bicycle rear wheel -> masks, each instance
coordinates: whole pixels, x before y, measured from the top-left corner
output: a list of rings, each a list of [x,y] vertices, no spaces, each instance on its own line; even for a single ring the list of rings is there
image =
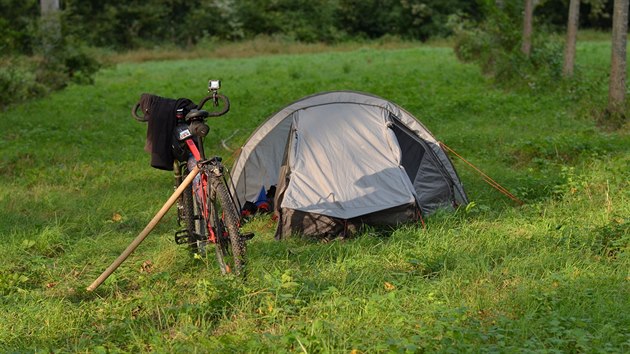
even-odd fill
[[[233,273],[237,275],[244,276],[246,246],[239,233],[239,219],[236,207],[224,183],[217,177],[212,177],[209,202],[211,223],[217,240],[215,244],[215,249],[218,263],[223,274]]]

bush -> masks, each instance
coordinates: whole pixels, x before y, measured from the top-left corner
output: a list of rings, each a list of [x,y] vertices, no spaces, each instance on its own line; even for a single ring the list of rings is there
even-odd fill
[[[0,60],[0,103],[5,109],[11,105],[58,90],[62,89],[70,83],[83,84],[91,84],[95,73],[100,69],[101,64],[83,48],[66,45],[62,48],[55,50],[54,55],[50,57],[11,57]]]
[[[143,0],[131,0],[123,3],[113,0],[65,0],[63,8],[63,22],[67,33],[82,37],[88,45],[118,49],[147,48],[169,44],[185,47],[207,39],[229,40],[250,39],[260,35],[284,37],[303,42],[336,42],[349,38],[379,38],[385,35],[393,35],[408,39],[427,39],[434,36],[441,37],[451,33],[449,28],[444,25],[448,16],[455,12],[465,13],[476,18],[479,14],[477,2],[464,0],[240,0]]]
[[[32,54],[36,36],[37,20],[39,17],[39,2],[34,0],[2,0],[0,3],[0,51],[4,54],[23,54],[27,55]]]
[[[88,53],[87,49],[74,46],[66,46],[63,57],[63,65],[69,81],[78,84],[92,84],[94,81],[93,76],[101,67],[101,63],[92,55]]]
[[[455,54],[461,61],[477,63],[485,74],[491,75],[499,85],[514,87],[528,87],[532,89],[541,89],[551,87],[562,78],[563,45],[560,40],[538,25],[534,34],[531,55],[526,57],[521,51],[521,14],[518,7],[511,2],[512,6],[501,10],[492,5],[486,5],[487,16],[482,23],[476,23],[461,17],[451,17],[450,22],[455,34]]]
[[[284,36],[293,40],[312,43],[317,41],[328,42],[336,42],[344,36],[343,30],[337,27],[338,11],[337,1],[328,0],[279,0],[275,1],[261,0],[242,1],[238,6],[236,16],[240,18],[246,36],[251,38],[260,35]]]
[[[46,87],[37,81],[34,72],[35,65],[24,58],[13,58],[3,60],[0,64],[0,104],[4,109],[17,102],[40,95],[46,92]]]
[[[462,13],[477,19],[480,13],[479,6],[476,1],[451,0],[383,0],[379,1],[369,0],[339,0],[339,14],[338,27],[353,36],[372,38],[379,38],[386,35],[393,35],[408,39],[415,39],[426,40],[432,37],[444,37],[452,34],[452,29],[446,25],[448,17],[455,13]]]

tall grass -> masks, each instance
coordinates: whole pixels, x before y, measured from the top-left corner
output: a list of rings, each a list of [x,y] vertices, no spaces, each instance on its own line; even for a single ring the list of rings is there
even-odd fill
[[[73,86],[50,96],[0,113],[0,295],[0,351],[159,352],[236,352],[429,351],[517,351],[622,352],[630,350],[630,237],[628,232],[630,163],[628,132],[604,133],[583,113],[590,107],[570,92],[507,92],[494,89],[475,66],[458,63],[449,48],[419,47],[395,50],[359,49],[353,51],[243,58],[120,63],[100,72],[93,86]],[[129,109],[143,91],[170,97],[201,98],[208,78],[220,78],[234,106],[228,116],[211,121],[208,152],[234,160],[219,142],[237,132],[226,144],[235,150],[265,118],[292,101],[319,91],[340,89],[366,91],[392,100],[416,115],[435,135],[528,202],[520,208],[489,187],[460,161],[455,162],[473,203],[455,213],[442,213],[429,218],[426,225],[404,225],[388,236],[370,230],[354,239],[324,244],[296,238],[281,242],[273,241],[273,222],[261,216],[245,226],[258,234],[249,247],[249,278],[245,282],[221,276],[212,258],[196,260],[171,241],[176,219],[171,212],[139,249],[93,294],[84,290],[147,223],[173,190],[170,173],[150,169],[144,147],[145,127],[130,118]],[[601,100],[609,48],[601,43],[583,43],[578,55],[579,63],[594,82],[588,93]]]
[[[260,35],[252,39],[232,42],[207,39],[190,48],[183,48],[175,46],[165,46],[153,48],[137,49],[124,52],[111,52],[102,49],[94,50],[94,54],[100,57],[102,61],[109,63],[119,63],[142,62],[160,60],[183,60],[205,58],[249,58],[258,56],[273,55],[308,54],[327,52],[343,52],[355,50],[362,48],[381,49],[397,49],[414,47],[418,45],[417,41],[405,40],[395,36],[387,36],[374,40],[358,40],[346,41],[335,44],[317,43],[306,43],[282,36],[274,36]],[[448,40],[443,39],[432,40],[432,45],[436,46],[441,45],[446,47]]]

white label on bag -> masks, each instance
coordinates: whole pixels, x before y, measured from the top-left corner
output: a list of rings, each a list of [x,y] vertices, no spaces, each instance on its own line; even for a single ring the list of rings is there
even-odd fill
[[[191,136],[192,135],[189,130],[190,129],[184,129],[186,130],[182,130],[179,134],[179,140],[183,140]]]

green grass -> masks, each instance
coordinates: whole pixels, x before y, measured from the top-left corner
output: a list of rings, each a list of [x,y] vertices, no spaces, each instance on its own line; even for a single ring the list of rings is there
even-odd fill
[[[365,48],[347,52],[120,64],[102,71],[93,86],[75,86],[0,114],[0,351],[83,352],[286,352],[334,352],[501,351],[625,352],[630,350],[630,220],[630,141],[626,129],[613,133],[601,132],[587,113],[605,100],[608,45],[583,42],[577,56],[588,87],[588,99],[564,90],[513,92],[497,91],[475,66],[458,63],[449,48],[423,47],[387,51]],[[149,156],[143,151],[145,126],[132,120],[128,112],[143,91],[165,96],[201,99],[208,78],[221,78],[234,107],[228,116],[211,121],[208,150],[233,161],[232,153],[221,149],[220,140],[238,132],[227,144],[236,149],[265,118],[294,100],[319,91],[343,89],[370,92],[392,100],[419,118],[435,135],[528,203],[520,208],[487,185],[459,161],[455,161],[473,204],[455,213],[442,213],[429,218],[426,229],[418,225],[403,226],[387,238],[371,230],[354,239],[323,244],[297,238],[281,242],[274,241],[272,221],[261,217],[246,226],[258,233],[249,246],[248,281],[221,276],[213,260],[191,260],[186,249],[171,242],[176,220],[172,212],[126,262],[93,294],[84,290],[138,234],[172,192],[171,174],[149,168]]]

